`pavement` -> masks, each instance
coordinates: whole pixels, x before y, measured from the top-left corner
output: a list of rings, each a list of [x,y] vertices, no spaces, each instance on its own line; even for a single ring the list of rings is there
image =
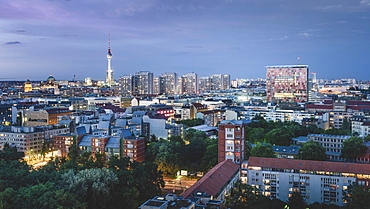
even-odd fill
[[[168,177],[164,176],[163,178],[165,182],[165,186],[166,187],[162,188],[162,191],[168,194],[169,193],[175,194],[179,195],[180,194],[187,189],[193,185],[197,180],[195,179],[191,179],[193,180],[181,178],[175,179]]]

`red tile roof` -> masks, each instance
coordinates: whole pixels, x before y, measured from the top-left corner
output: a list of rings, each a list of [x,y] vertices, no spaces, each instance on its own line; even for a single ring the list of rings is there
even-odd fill
[[[218,164],[207,173],[204,176],[188,189],[181,194],[181,195],[185,199],[189,198],[197,191],[202,191],[206,192],[207,195],[211,195],[215,196],[223,187],[229,180],[239,169],[239,165],[236,164],[230,160],[226,160]]]
[[[284,159],[270,158],[254,157],[250,157],[248,161],[248,166],[265,167],[271,168],[292,169],[300,170],[319,171],[332,172],[345,173],[366,174],[370,175],[370,165],[368,164],[351,163],[339,162],[317,161],[306,160]]]
[[[318,105],[310,104],[306,104],[306,109],[333,109],[333,106],[331,105]]]
[[[368,101],[352,101],[350,100],[346,102],[348,106],[349,105],[361,105],[370,106],[370,102]]]

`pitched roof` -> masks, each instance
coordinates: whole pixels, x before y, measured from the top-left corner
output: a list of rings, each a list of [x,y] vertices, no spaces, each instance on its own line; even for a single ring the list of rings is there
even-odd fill
[[[254,157],[250,157],[248,161],[248,166],[265,167],[272,168],[291,169],[300,170],[319,171],[332,172],[345,173],[366,174],[370,174],[370,168],[369,164],[350,163],[340,162],[318,161],[304,160],[273,158]]]
[[[239,165],[236,164],[230,160],[226,160],[218,164],[207,173],[198,181],[188,189],[181,194],[181,195],[185,199],[189,198],[197,191],[203,191],[207,193],[205,194],[216,196],[217,194],[235,173],[239,171]]]

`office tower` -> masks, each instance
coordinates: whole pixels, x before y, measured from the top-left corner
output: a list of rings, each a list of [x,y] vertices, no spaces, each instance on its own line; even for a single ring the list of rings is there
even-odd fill
[[[131,75],[124,75],[119,78],[119,84],[121,88],[120,87],[121,92],[121,96],[124,97],[128,97],[132,96],[133,90],[133,76]]]
[[[266,66],[267,73],[266,74],[266,92],[268,101],[285,102],[306,102],[308,99],[308,65],[290,65],[286,66]]]
[[[245,128],[247,124],[245,120],[222,120],[218,126],[218,163],[228,159],[232,160],[235,164],[241,164],[244,160],[244,156],[245,132]]]
[[[188,73],[182,76],[181,83],[182,93],[185,94],[194,93],[198,93],[198,79],[197,74],[193,72],[194,73]]]
[[[133,83],[133,94],[136,95],[144,95],[153,94],[153,73],[152,73],[148,71],[142,71],[135,73]]]
[[[199,87],[198,85],[199,92],[205,92],[210,90],[211,89],[210,86],[211,85],[210,82],[210,77],[201,77],[198,79]]]
[[[317,77],[316,73],[311,73],[312,75],[312,83],[315,84],[317,83]]]
[[[108,63],[106,74],[106,85],[110,87],[114,85],[114,78],[113,71],[111,67],[111,61],[112,55],[110,47],[110,32],[109,30],[108,43],[108,51],[107,55]]]
[[[178,94],[178,78],[177,73],[172,73],[166,72],[168,73],[163,73],[161,77],[160,84],[161,82],[161,86],[160,93],[162,94],[171,95]]]
[[[230,88],[230,76],[225,74],[214,74],[210,76],[210,90],[225,90]]]
[[[153,79],[153,94],[160,94],[161,84],[161,77],[159,76],[155,76]]]

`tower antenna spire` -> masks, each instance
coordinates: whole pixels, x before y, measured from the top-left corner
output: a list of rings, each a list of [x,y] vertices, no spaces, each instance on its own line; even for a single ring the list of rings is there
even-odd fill
[[[108,32],[108,47],[110,50],[110,29]]]

